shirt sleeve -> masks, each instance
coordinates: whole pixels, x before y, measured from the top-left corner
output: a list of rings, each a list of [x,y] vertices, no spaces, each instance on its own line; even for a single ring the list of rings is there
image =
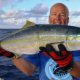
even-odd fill
[[[77,51],[71,51],[71,52],[73,56],[74,61],[76,61],[80,62],[80,50],[75,50]]]

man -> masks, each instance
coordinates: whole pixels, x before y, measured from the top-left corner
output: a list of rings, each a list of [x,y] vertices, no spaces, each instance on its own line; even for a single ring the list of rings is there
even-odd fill
[[[47,80],[45,77],[44,72],[45,66],[47,62],[50,58],[50,56],[46,56],[43,52],[41,52],[38,54],[32,55],[28,57],[23,59],[24,58],[16,58],[13,54],[13,53],[6,51],[5,52],[3,55],[6,53],[8,53],[8,55],[4,55],[11,58],[13,62],[16,66],[16,67],[26,74],[30,76],[31,75],[32,75],[34,71],[35,71],[38,66],[39,70],[39,80]],[[69,19],[68,15],[69,17],[69,12],[67,8],[64,4],[60,3],[58,3],[52,6],[50,11],[49,22],[50,24],[54,24],[59,25],[57,24],[64,25],[68,25]],[[74,61],[72,66],[71,67],[72,69],[68,72],[73,76],[79,78],[80,78],[80,62],[78,62]],[[4,49],[0,48],[0,54],[3,50],[4,53]],[[56,61],[55,58],[54,60]],[[46,53],[47,55],[47,52]]]

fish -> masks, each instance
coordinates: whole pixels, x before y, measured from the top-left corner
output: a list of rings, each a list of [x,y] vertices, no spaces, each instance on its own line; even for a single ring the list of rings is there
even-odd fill
[[[39,48],[40,46],[44,46],[45,48],[46,44],[50,44],[54,46],[57,51],[58,51],[58,49],[57,45],[61,43],[65,45],[67,49],[67,50],[71,51],[80,50],[80,28],[75,26],[65,25],[61,25],[45,24],[35,24],[23,29],[21,29],[18,31],[13,33],[9,36],[1,40],[0,43],[1,47],[4,48],[4,49],[14,53],[14,54],[18,54],[20,56],[24,54],[30,55],[37,54],[39,52]]]

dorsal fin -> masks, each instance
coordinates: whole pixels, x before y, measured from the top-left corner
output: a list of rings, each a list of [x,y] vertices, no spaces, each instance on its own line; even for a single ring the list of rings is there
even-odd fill
[[[25,25],[20,29],[24,29],[29,27],[34,25],[36,24],[30,21],[26,21]]]
[[[13,33],[17,33],[21,31],[26,29],[27,28],[31,26],[34,26],[36,24],[30,21],[26,21],[25,25],[20,29]]]
[[[23,30],[24,30],[29,27],[34,25],[36,24],[30,21],[26,21],[25,25],[20,29],[13,33],[17,33]]]

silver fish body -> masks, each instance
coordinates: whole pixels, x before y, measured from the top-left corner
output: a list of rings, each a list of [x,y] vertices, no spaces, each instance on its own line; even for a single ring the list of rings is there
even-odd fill
[[[71,51],[80,50],[80,28],[72,26],[60,25],[53,25],[45,24],[47,25],[43,24],[39,24],[41,25],[37,25],[31,26],[29,27],[24,30],[19,31],[21,32],[15,33],[14,33],[1,41],[1,46],[5,49],[9,51],[14,52],[16,54],[22,55],[23,54],[34,54],[38,53],[40,45],[41,46],[45,46],[46,44],[50,44],[54,45],[57,50],[58,50],[57,46],[59,43],[63,43],[69,51]]]

